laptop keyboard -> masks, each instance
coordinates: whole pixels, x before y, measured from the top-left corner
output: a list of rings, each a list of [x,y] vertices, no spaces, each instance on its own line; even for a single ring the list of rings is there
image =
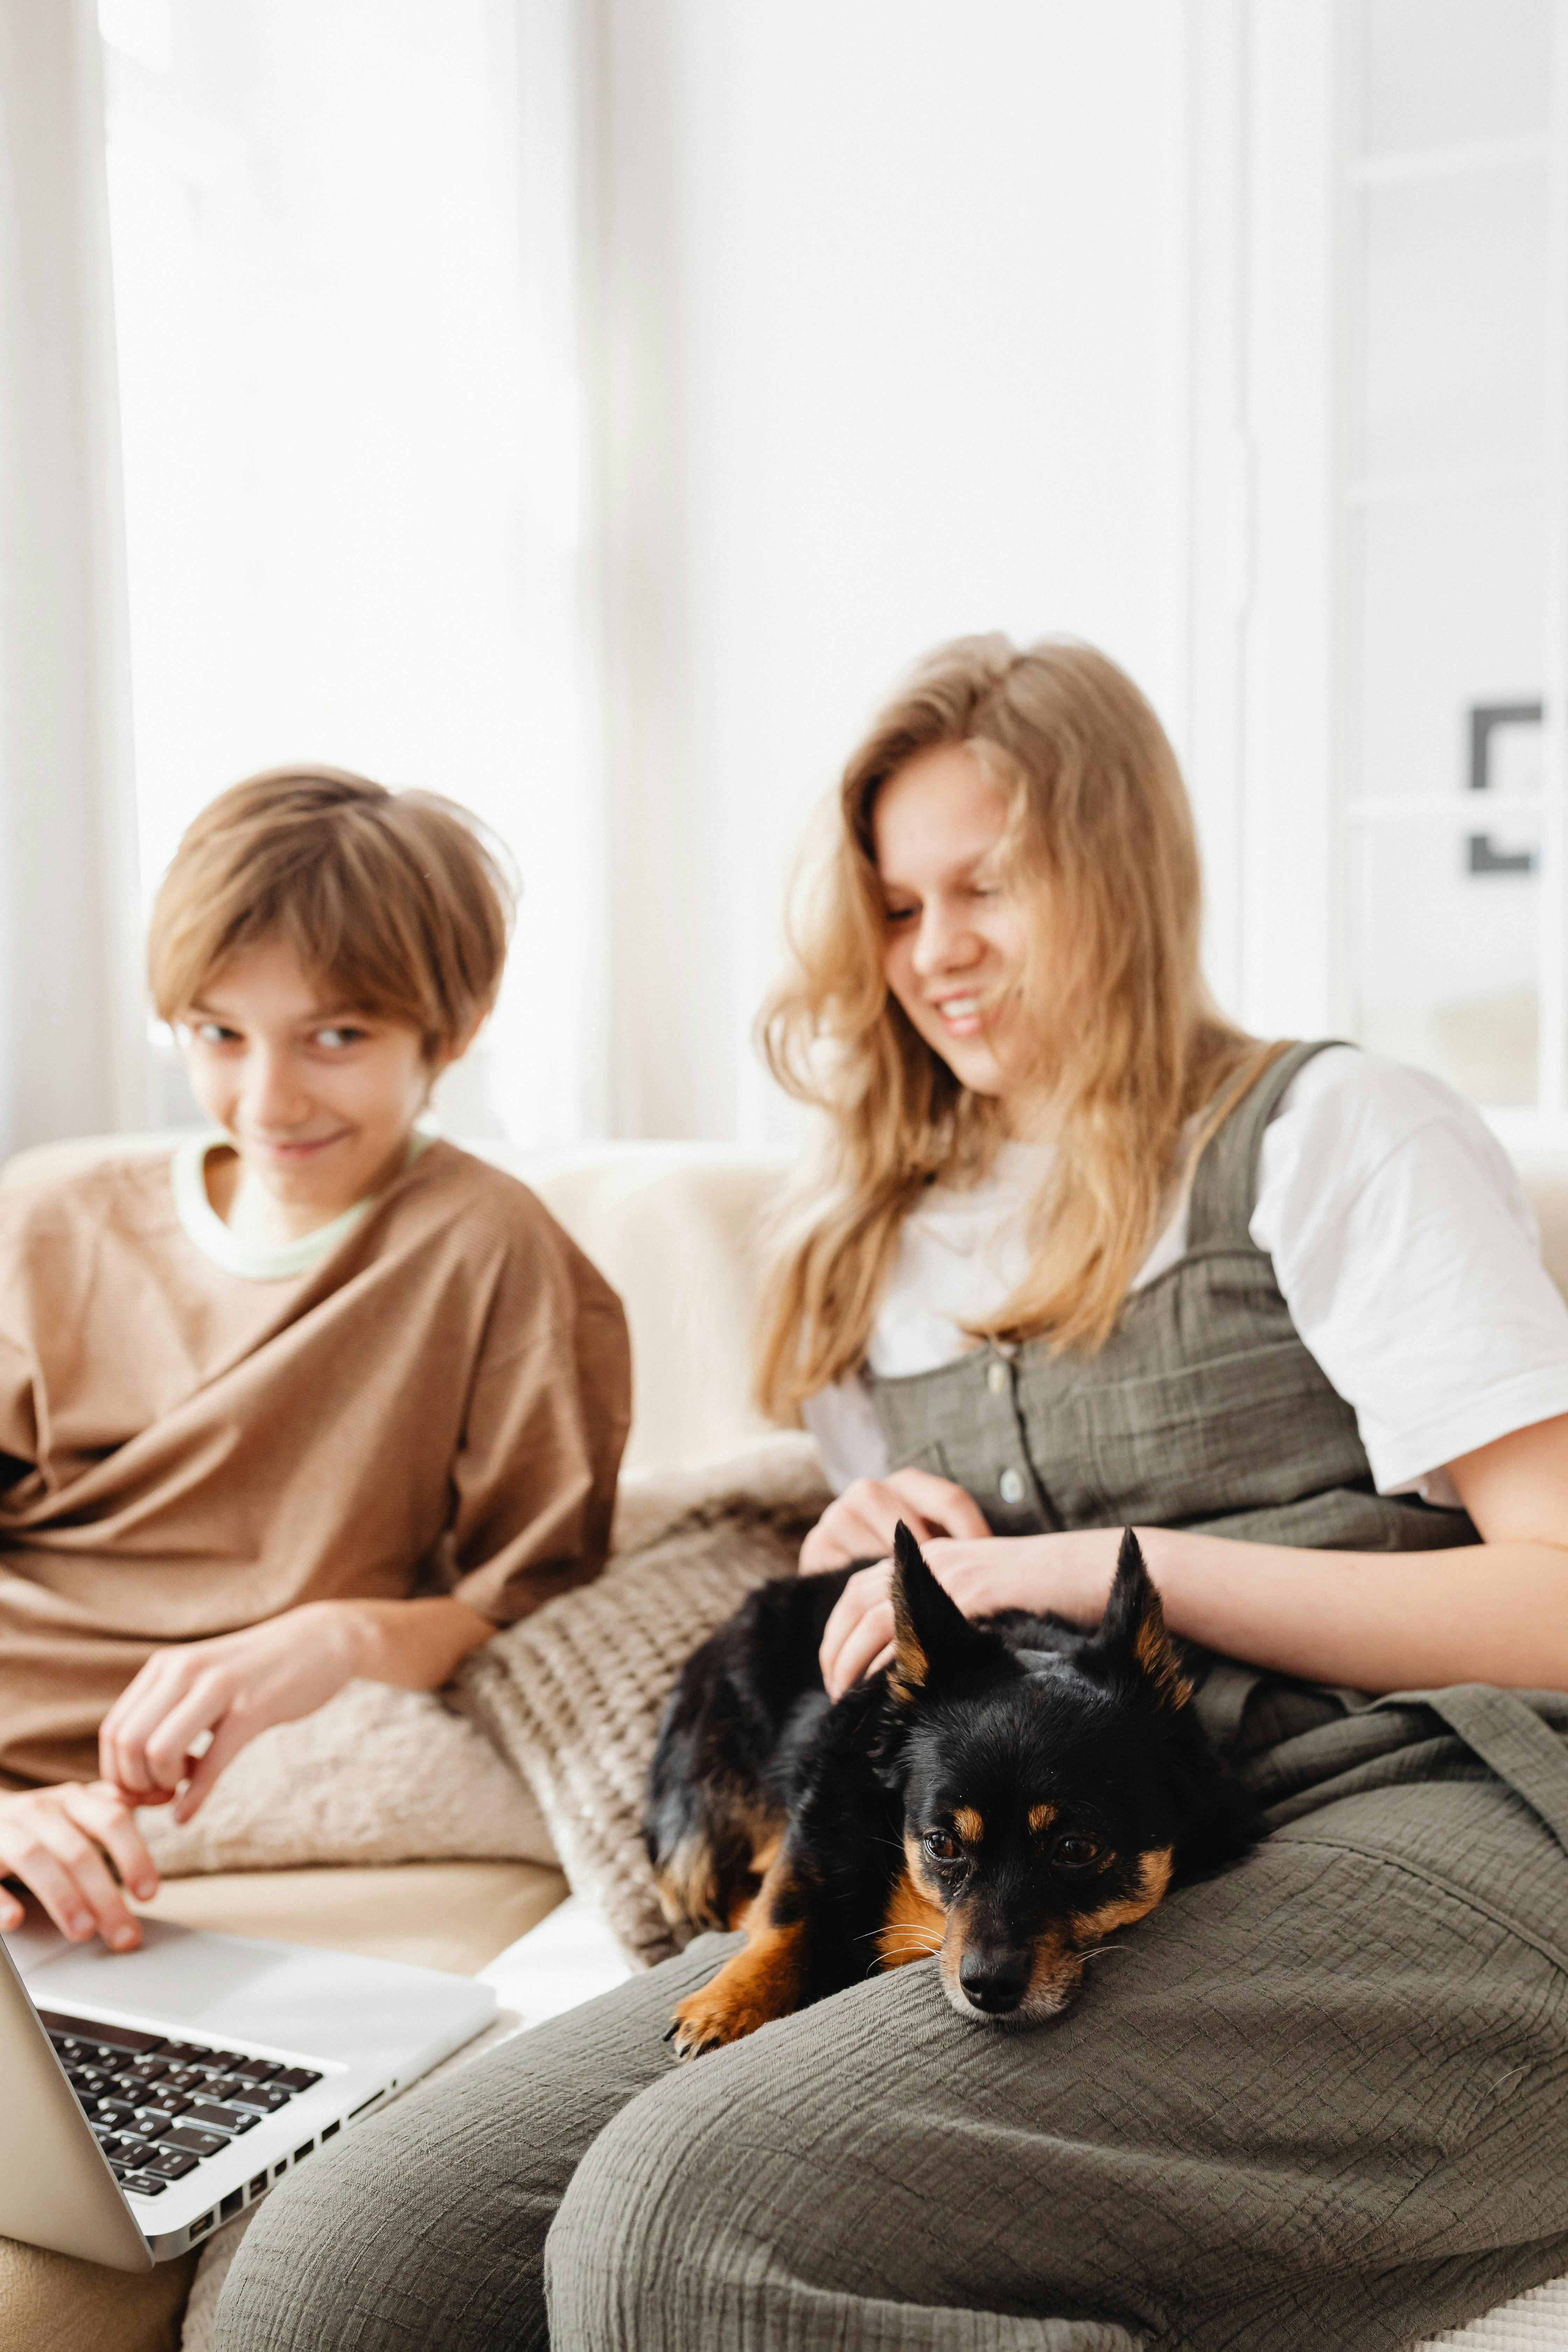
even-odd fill
[[[318,2070],[289,2068],[230,2049],[217,2049],[43,2010],[39,2017],[116,2179],[128,2192],[145,2197],[160,2196],[171,2181],[180,2180],[322,2078]]]

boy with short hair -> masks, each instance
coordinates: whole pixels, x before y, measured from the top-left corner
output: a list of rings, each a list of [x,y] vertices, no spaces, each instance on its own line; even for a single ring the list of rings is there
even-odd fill
[[[506,951],[511,894],[470,819],[451,803],[316,769],[268,772],[221,795],[186,833],[159,893],[149,942],[153,1001],[176,1031],[195,1094],[220,1132],[183,1141],[172,1158],[118,1155],[50,1187],[0,1192],[0,1869],[29,1886],[67,1934],[129,1948],[140,1934],[107,1863],[138,1897],[158,1883],[132,1811],[174,1793],[176,1818],[190,1819],[232,1756],[262,1728],[311,1712],[354,1676],[434,1689],[492,1633],[601,1567],[630,1410],[629,1349],[620,1301],[537,1200],[517,1181],[414,1126],[437,1075],[466,1050],[494,1002]],[[0,1929],[17,1924],[22,1907],[0,1885]]]

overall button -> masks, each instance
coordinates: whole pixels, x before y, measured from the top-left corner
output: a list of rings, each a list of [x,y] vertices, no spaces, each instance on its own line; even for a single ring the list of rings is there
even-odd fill
[[[1009,1467],[1002,1472],[998,1484],[1001,1498],[1009,1505],[1017,1505],[1024,1500],[1026,1493],[1025,1479],[1016,1469]]]
[[[999,1396],[1006,1392],[1009,1387],[1009,1376],[1007,1365],[1000,1359],[995,1359],[989,1365],[986,1375],[987,1387],[992,1393]]]

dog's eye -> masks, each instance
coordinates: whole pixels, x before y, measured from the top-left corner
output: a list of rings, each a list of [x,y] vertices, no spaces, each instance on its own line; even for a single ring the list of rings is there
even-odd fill
[[[956,1839],[944,1831],[932,1831],[925,1835],[922,1845],[929,1859],[940,1864],[951,1864],[962,1858],[962,1850]]]
[[[1086,1836],[1068,1834],[1058,1839],[1052,1850],[1051,1860],[1056,1866],[1068,1873],[1083,1872],[1092,1867],[1100,1860],[1102,1850],[1098,1842]]]

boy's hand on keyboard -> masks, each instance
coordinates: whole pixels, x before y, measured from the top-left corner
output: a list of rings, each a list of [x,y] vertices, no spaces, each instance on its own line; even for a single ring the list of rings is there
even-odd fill
[[[35,1895],[59,1928],[74,1941],[86,1941],[98,1933],[114,1950],[130,1950],[141,1942],[141,1930],[109,1865],[111,1861],[121,1881],[138,1898],[148,1899],[157,1891],[158,1874],[134,1822],[131,1801],[119,1788],[100,1780],[90,1784],[67,1783],[35,1790],[0,1794],[0,1878],[13,1876]],[[7,1888],[0,1885],[0,1932],[21,1925],[24,1906]]]

